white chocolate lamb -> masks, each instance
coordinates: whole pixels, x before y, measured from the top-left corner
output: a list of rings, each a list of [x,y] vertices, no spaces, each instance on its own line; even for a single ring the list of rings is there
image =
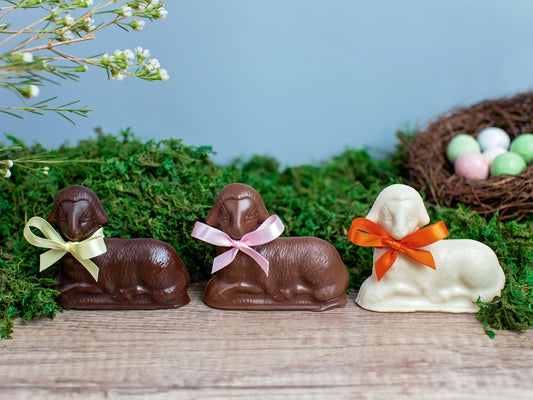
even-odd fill
[[[375,248],[374,254],[373,274],[362,284],[355,302],[363,308],[374,311],[387,312],[435,311],[450,312],[478,312],[478,307],[474,302],[479,298],[483,301],[491,301],[495,296],[499,296],[505,283],[505,276],[494,252],[487,246],[475,240],[462,239],[438,241],[422,248],[431,252],[435,262],[436,269],[429,268],[400,252],[392,265],[378,282],[376,274],[375,263],[389,248]],[[416,190],[406,185],[396,184],[388,187],[380,193],[366,218],[376,223],[387,231],[394,239],[399,240],[428,224],[430,220],[422,199]]]

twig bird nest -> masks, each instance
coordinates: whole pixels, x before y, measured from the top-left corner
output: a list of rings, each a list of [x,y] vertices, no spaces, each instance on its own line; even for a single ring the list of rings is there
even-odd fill
[[[467,134],[475,137],[483,129],[491,126],[498,127],[506,131],[512,140],[519,135],[525,133],[533,133],[533,92],[528,92],[509,98],[502,98],[495,100],[488,100],[466,108],[456,108],[444,114],[429,124],[424,132],[417,132],[412,140],[404,139],[410,183],[414,187],[425,192],[427,201],[446,207],[453,207],[458,203],[463,203],[469,208],[488,218],[498,212],[501,220],[520,219],[533,211],[533,164],[528,166],[523,172],[517,175],[493,176],[483,180],[470,180],[457,175],[452,164],[446,157],[446,149],[452,138],[460,134]]]

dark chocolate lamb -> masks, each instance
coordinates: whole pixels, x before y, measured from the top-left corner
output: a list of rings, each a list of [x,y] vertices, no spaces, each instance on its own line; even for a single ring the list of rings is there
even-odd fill
[[[167,243],[153,239],[134,239],[104,238],[107,252],[91,259],[100,268],[97,282],[89,273],[71,254],[65,254],[60,262],[59,283],[57,287],[61,294],[57,300],[64,308],[88,309],[143,309],[176,308],[189,303],[187,291],[189,283],[189,274],[176,250]],[[61,190],[57,196],[47,220],[63,237],[66,241],[79,242],[88,238],[100,228],[108,223],[109,219],[97,195],[87,187],[73,185]]]

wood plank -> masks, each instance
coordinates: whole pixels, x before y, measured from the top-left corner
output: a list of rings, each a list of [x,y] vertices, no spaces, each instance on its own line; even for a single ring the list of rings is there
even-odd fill
[[[412,313],[408,314],[395,313],[381,314],[362,310],[353,303],[353,293],[346,308],[323,312],[259,312],[214,310],[200,301],[202,285],[190,288],[191,304],[177,310],[133,311],[66,311],[53,320],[43,319],[25,324],[17,320],[13,340],[0,340],[0,398],[142,398],[161,399],[171,397],[197,399],[245,398],[250,399],[324,398],[401,399],[408,398],[473,399],[533,399],[533,333],[498,332],[496,339],[489,339],[473,314]]]

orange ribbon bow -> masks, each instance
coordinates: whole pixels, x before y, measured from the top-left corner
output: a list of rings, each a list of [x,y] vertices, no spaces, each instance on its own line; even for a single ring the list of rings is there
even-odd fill
[[[379,225],[365,218],[356,218],[353,221],[348,234],[349,239],[355,244],[360,246],[382,248],[391,248],[375,262],[375,268],[378,281],[382,278],[384,274],[388,271],[395,261],[399,252],[400,252],[421,263],[433,269],[437,269],[431,252],[419,249],[420,248],[450,236],[443,221],[438,222],[421,229],[399,240],[393,238]]]

